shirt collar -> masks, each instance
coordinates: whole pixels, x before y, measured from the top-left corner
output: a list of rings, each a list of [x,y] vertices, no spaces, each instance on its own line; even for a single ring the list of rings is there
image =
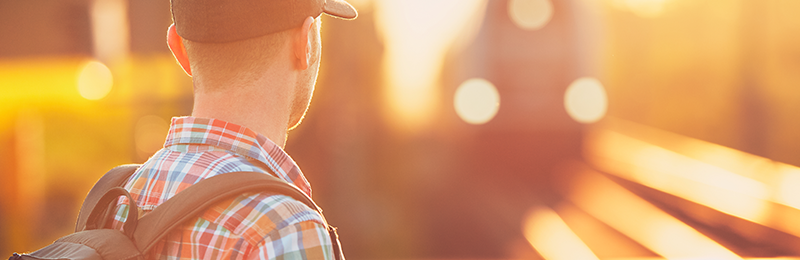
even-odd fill
[[[217,119],[186,117],[173,117],[171,123],[170,129],[166,140],[165,147],[180,145],[188,145],[190,150],[194,147],[195,151],[203,145],[211,146],[229,151],[237,155],[243,156],[249,159],[254,159],[267,167],[280,178],[296,186],[311,197],[311,190],[310,185],[299,168],[290,156],[280,147],[264,136],[246,127],[238,125]]]

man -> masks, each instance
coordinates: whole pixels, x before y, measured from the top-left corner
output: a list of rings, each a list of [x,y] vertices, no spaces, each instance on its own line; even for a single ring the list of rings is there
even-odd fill
[[[200,180],[229,172],[253,171],[276,175],[311,196],[311,188],[300,169],[283,150],[287,132],[301,122],[312,96],[321,54],[320,29],[320,13],[353,20],[357,15],[354,8],[342,0],[171,0],[174,24],[168,28],[167,42],[178,63],[192,77],[194,88],[193,116],[174,118],[163,149],[159,150],[134,173],[125,186],[136,202],[142,214],[146,214],[177,193]],[[158,259],[332,259],[334,250],[322,217],[315,211],[288,196],[263,193],[249,193],[214,205],[197,218],[171,233],[150,252],[149,258]],[[127,205],[119,204],[113,226],[119,229],[128,211]]]

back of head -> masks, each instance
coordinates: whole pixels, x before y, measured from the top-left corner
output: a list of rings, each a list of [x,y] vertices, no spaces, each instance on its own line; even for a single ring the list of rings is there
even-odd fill
[[[177,33],[183,39],[195,81],[210,82],[195,87],[202,91],[203,85],[220,85],[215,83],[223,81],[229,84],[231,80],[255,80],[258,75],[253,72],[263,71],[273,64],[281,49],[286,47],[289,29],[300,27],[306,17],[317,17],[323,13],[345,19],[353,19],[358,16],[356,10],[343,0],[171,0],[171,8]],[[320,21],[316,21],[312,30],[318,30]]]
[[[218,84],[222,82],[229,83],[256,81],[260,73],[266,70],[275,63],[282,48],[286,47],[289,35],[288,31],[282,31],[254,38],[232,42],[218,43],[197,42],[184,39],[183,41],[189,60],[195,83],[203,82],[203,84],[196,84],[196,91],[214,91],[223,89],[210,89],[205,86],[225,86],[231,84]]]

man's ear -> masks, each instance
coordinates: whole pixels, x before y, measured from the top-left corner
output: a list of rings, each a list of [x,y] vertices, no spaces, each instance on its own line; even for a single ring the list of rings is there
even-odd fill
[[[295,55],[297,63],[297,68],[301,70],[305,70],[309,68],[309,66],[311,59],[311,39],[309,34],[311,27],[314,22],[314,18],[310,16],[304,20],[303,25],[295,31],[295,33],[293,36],[293,48]]]
[[[170,50],[177,61],[186,73],[190,76],[192,76],[192,74],[189,62],[188,56],[181,37],[177,34],[174,22],[168,29],[167,38],[167,42]]]

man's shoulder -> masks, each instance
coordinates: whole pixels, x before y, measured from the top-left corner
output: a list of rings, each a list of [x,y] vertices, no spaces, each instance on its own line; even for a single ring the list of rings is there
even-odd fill
[[[302,224],[309,224],[318,226],[324,230],[325,222],[319,213],[305,204],[286,195],[270,192],[260,192],[256,193],[246,193],[220,202],[209,208],[201,217],[206,220],[221,226],[245,239],[248,243],[255,244],[283,229]]]

